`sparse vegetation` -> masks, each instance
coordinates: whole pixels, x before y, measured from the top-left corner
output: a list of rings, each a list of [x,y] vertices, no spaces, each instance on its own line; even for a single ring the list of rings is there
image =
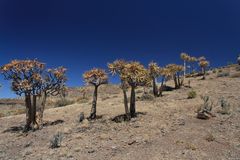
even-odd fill
[[[228,72],[219,72],[217,75],[217,77],[226,77],[230,76],[230,73]]]
[[[64,98],[65,99],[60,99],[55,102],[55,107],[62,107],[76,103],[72,100],[71,100]]]
[[[192,90],[188,92],[188,99],[192,99],[196,98],[197,94],[196,91]]]
[[[209,117],[214,117],[213,113],[212,115],[213,102],[210,102],[210,100],[209,96],[201,96],[201,98],[203,101],[203,105],[201,105],[197,112],[197,118],[202,119],[206,119],[204,120],[211,118]]]
[[[50,148],[55,149],[55,148],[59,148],[61,145],[63,138],[63,133],[59,132],[58,133],[54,135],[50,141]]]
[[[221,110],[219,112],[222,114],[230,114],[230,110],[231,106],[230,103],[226,102],[228,101],[224,99],[226,98],[222,97],[220,100],[220,104]]]

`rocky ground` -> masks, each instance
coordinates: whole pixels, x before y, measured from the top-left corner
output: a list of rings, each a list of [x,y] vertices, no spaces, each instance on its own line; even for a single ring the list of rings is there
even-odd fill
[[[98,90],[103,94],[99,94],[98,104],[97,109],[98,119],[90,122],[87,119],[80,123],[78,122],[80,113],[84,112],[85,116],[89,115],[92,100],[80,101],[64,107],[47,109],[44,116],[46,123],[45,127],[41,130],[27,133],[22,133],[22,127],[25,122],[25,114],[17,115],[0,118],[0,159],[6,160],[13,159],[32,159],[36,160],[45,159],[78,159],[101,160],[105,159],[124,160],[144,159],[142,160],[167,159],[226,159],[235,160],[240,159],[240,78],[237,76],[232,76],[240,71],[235,71],[235,67],[221,69],[221,73],[227,71],[231,75],[217,77],[218,73],[211,73],[206,80],[200,80],[200,77],[186,79],[191,81],[192,88],[184,87],[180,89],[162,93],[163,97],[156,98],[152,100],[137,100],[137,107],[138,116],[129,122],[117,121],[119,116],[124,113],[123,101],[121,91],[117,86],[110,86],[105,93],[99,90],[107,90],[103,87]],[[200,96],[205,95],[209,96],[214,105],[212,113],[216,116],[207,120],[202,120],[196,118],[198,108],[203,102]],[[63,138],[60,148],[50,149],[50,141],[54,135],[59,132]],[[221,109],[219,101],[222,96],[231,104],[230,110],[230,114],[220,114]],[[192,90],[196,91],[197,97],[193,99],[188,99],[188,92]],[[141,97],[143,93],[143,89],[139,88],[136,96]],[[167,85],[171,85],[170,81]]]

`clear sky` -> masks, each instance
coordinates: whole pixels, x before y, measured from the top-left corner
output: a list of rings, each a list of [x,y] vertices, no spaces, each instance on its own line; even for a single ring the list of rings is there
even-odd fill
[[[83,85],[82,74],[85,70],[91,69],[93,67],[101,67],[106,68],[106,64],[118,58],[123,58],[129,60],[139,60],[145,65],[151,60],[157,61],[162,67],[168,63],[181,63],[178,55],[182,52],[186,52],[194,56],[199,56],[204,55],[210,61],[212,66],[226,65],[228,61],[235,62],[237,56],[240,51],[240,0],[0,0],[0,65],[7,63],[13,59],[38,58],[39,60],[47,63],[48,67],[56,67],[62,65],[68,68],[69,86],[78,86]],[[4,80],[1,75],[0,82],[3,86],[0,90],[0,97],[12,97],[15,95],[10,91],[9,82]]]

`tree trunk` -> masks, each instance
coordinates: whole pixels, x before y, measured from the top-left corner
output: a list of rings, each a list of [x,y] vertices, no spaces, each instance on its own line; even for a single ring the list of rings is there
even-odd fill
[[[153,93],[156,98],[158,95],[157,87],[156,83],[156,79],[154,77],[152,78],[153,84]]]
[[[131,87],[131,91],[130,106],[130,111],[131,117],[135,117],[136,115],[136,110],[135,106],[136,108],[135,101],[135,87],[133,86]]]
[[[206,68],[203,68],[203,78],[201,79],[205,80],[206,79],[205,74],[206,76]]]
[[[32,97],[32,109],[31,118],[32,122],[31,126],[32,124],[32,129],[37,129],[38,128],[36,122],[36,113],[37,101],[37,97],[38,96],[34,95]]]
[[[184,60],[184,80],[186,76],[186,60]]]
[[[37,107],[36,120],[37,125],[38,129],[41,129],[43,126],[43,115],[46,104],[47,96],[46,92],[45,91],[43,95],[41,95],[40,99],[40,103]]]
[[[161,85],[159,89],[159,96],[161,96],[162,98],[163,94],[162,96],[163,91],[163,87],[165,79],[163,76],[162,80]]]
[[[24,131],[29,131],[31,128],[32,118],[31,120],[32,114],[32,109],[31,105],[32,107],[31,102],[31,95],[29,94],[25,94],[25,99],[26,113],[26,125],[25,123]]]
[[[177,75],[175,73],[174,77],[175,89],[178,89],[179,88],[178,85],[177,79]]]
[[[129,119],[129,115],[128,102],[127,93],[125,89],[123,89],[124,100],[125,114],[127,119]]]
[[[95,86],[93,97],[92,105],[90,117],[89,115],[90,120],[91,119],[96,119],[96,110],[97,100],[97,96],[98,86]]]

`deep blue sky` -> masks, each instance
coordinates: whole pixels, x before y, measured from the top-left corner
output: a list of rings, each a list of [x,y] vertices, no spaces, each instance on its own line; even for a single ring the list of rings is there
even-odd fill
[[[180,63],[179,54],[183,51],[195,56],[205,55],[211,62],[212,66],[224,65],[229,61],[235,62],[236,57],[240,51],[240,0],[83,0],[0,0],[0,65],[4,64],[14,59],[37,58],[46,63],[50,67],[55,67],[62,65],[68,68],[68,72],[69,80],[68,85],[73,86],[78,86],[83,84],[82,75],[83,72],[94,67],[106,67],[106,63],[112,61],[117,58],[124,58],[130,60],[138,60],[146,65],[149,61],[154,60],[158,62],[162,66],[168,63]],[[11,97],[14,95],[9,88],[9,82],[4,81],[2,76],[0,82],[4,86],[0,91],[0,97]]]

